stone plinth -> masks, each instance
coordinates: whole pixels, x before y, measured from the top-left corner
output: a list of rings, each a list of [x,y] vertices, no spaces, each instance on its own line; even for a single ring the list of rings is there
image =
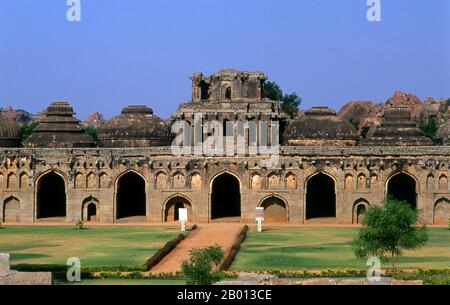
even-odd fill
[[[52,276],[51,272],[19,272],[10,270],[10,255],[6,254],[0,253],[0,285],[52,285]]]

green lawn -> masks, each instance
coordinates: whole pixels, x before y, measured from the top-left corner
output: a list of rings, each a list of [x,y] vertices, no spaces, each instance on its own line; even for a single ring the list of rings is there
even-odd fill
[[[67,281],[59,280],[55,280],[54,284],[59,285],[185,285],[187,280],[179,279],[87,279],[79,282],[69,283]]]
[[[354,258],[350,243],[359,230],[358,228],[307,228],[269,227],[264,233],[257,233],[254,229],[250,231],[246,240],[243,244],[231,269],[232,271],[271,270],[317,269],[353,268],[362,269],[367,268],[366,261]],[[429,228],[429,240],[428,245],[416,252],[406,252],[397,265],[401,267],[430,268],[450,268],[450,230],[443,228]]]
[[[0,229],[0,252],[11,254],[11,265],[23,264],[42,265],[42,264],[65,265],[68,258],[75,257],[80,258],[82,267],[99,266],[109,266],[142,267],[145,261],[150,257],[168,241],[180,233],[176,228],[163,227],[159,228],[149,227],[93,227],[82,230],[77,230],[71,227],[52,227],[31,226],[27,227],[4,227]]]

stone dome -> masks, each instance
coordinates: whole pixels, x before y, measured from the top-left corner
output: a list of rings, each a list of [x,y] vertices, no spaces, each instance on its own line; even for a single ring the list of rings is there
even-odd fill
[[[94,139],[90,136],[86,134],[79,120],[74,117],[74,112],[72,107],[67,101],[56,101],[47,107],[43,117],[29,139],[25,142],[25,146],[34,147],[50,147],[54,148],[61,147],[92,147],[96,145]]]
[[[411,108],[407,106],[402,105],[398,106],[389,106],[384,109],[383,120],[380,126],[375,131],[373,135],[364,140],[362,144],[369,146],[428,146],[433,145],[432,140],[426,137],[423,133],[412,120]]]
[[[0,147],[16,147],[20,146],[20,128],[18,124],[4,115],[0,113]]]
[[[107,147],[136,147],[165,146],[171,144],[171,133],[169,125],[159,117],[153,114],[153,110],[147,106],[139,105],[132,105],[123,109],[121,114],[107,121],[100,126],[99,138],[100,146]]]
[[[350,122],[336,116],[336,111],[327,107],[313,107],[305,112],[305,115],[297,119],[289,125],[284,133],[283,137],[285,145],[296,146],[306,146],[310,145],[325,146],[352,146],[357,145],[359,137],[355,128]]]
[[[436,135],[438,141],[445,145],[450,145],[450,120],[448,120],[440,126],[438,130]]]

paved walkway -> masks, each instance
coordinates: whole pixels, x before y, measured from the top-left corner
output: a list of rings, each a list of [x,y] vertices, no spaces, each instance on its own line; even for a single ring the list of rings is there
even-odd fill
[[[244,224],[224,223],[216,223],[212,224],[203,224],[198,226],[197,230],[190,232],[187,238],[183,241],[168,255],[157,265],[150,270],[150,273],[163,273],[176,272],[181,270],[181,265],[184,260],[188,260],[189,256],[189,251],[194,248],[203,248],[218,245],[222,248],[226,256],[231,248],[243,225]]]

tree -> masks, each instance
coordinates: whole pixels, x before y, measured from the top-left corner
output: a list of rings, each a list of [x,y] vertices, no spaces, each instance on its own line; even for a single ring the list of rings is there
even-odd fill
[[[292,117],[296,116],[300,105],[302,100],[295,92],[290,94],[284,95],[282,100],[280,103],[281,108]]]
[[[85,134],[92,136],[97,143],[98,141],[99,129],[91,126],[88,126],[85,130]]]
[[[223,273],[217,269],[225,254],[219,246],[214,246],[206,248],[198,249],[192,249],[190,252],[190,256],[189,261],[183,261],[182,266],[182,271],[188,279],[187,284],[192,285],[210,285],[218,281],[223,278]]]
[[[382,207],[376,206],[371,206],[366,212],[362,222],[362,227],[352,244],[353,251],[356,257],[361,258],[366,258],[370,256],[375,256],[385,261],[390,258],[395,269],[395,260],[402,255],[403,250],[417,250],[423,247],[426,243],[428,238],[425,226],[419,227],[416,226],[421,214],[420,211],[410,206],[408,202],[404,201],[399,201],[388,197],[384,201]]]
[[[437,130],[436,121],[433,119],[426,119],[422,118],[420,122],[420,128],[425,135],[426,136],[435,142],[436,140],[436,136]]]
[[[295,117],[302,101],[302,99],[294,92],[290,94],[283,94],[283,92],[279,85],[275,82],[268,81],[264,83],[263,91],[264,89],[264,96],[272,100],[277,101],[280,108],[292,117]]]
[[[20,135],[21,141],[22,143],[26,140],[33,134],[34,130],[39,124],[39,122],[37,121],[33,121],[22,125],[21,128]]]
[[[264,88],[263,86],[264,91],[264,95],[271,100],[276,101],[281,101],[283,97],[283,93],[280,87],[276,82],[268,81],[264,83]]]

